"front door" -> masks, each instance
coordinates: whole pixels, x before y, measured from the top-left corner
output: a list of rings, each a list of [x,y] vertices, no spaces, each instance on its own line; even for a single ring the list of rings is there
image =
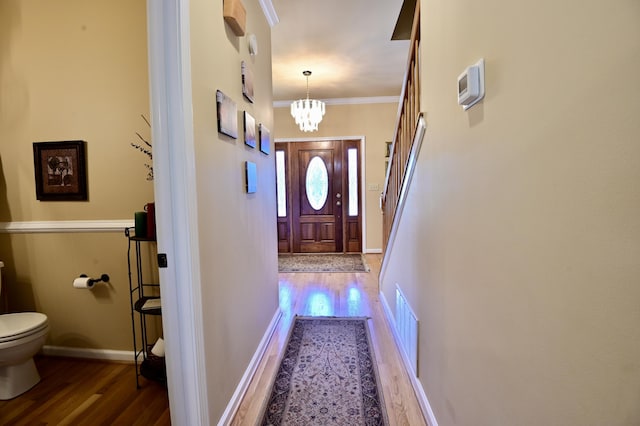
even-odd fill
[[[341,145],[339,141],[325,141],[323,142],[295,143],[291,145],[292,168],[292,241],[293,251],[301,253],[316,252],[343,252],[342,229],[342,181],[341,176],[342,164]]]
[[[359,208],[360,198],[359,141],[339,141],[325,141],[282,143],[276,143],[276,154],[277,168],[280,172],[278,192],[278,238],[279,252],[307,253],[361,251],[361,213]]]

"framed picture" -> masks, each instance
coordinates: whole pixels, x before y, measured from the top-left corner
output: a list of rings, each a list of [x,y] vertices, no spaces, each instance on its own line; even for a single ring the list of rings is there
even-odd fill
[[[268,128],[263,124],[260,124],[259,127],[260,147],[260,151],[268,155],[270,154],[270,147],[271,143],[270,138],[270,132]]]
[[[244,143],[252,148],[256,148],[256,130],[255,119],[246,111],[244,111]]]
[[[248,161],[245,162],[246,192],[249,193],[255,193],[257,190],[257,167],[255,163]]]
[[[36,190],[36,199],[42,201],[87,201],[87,181],[85,141],[58,141],[56,142],[34,142],[33,147]]]
[[[254,82],[252,70],[250,69],[248,64],[243,60],[241,64],[242,82],[242,91],[243,95],[249,102],[254,103]]]
[[[236,104],[232,99],[228,97],[221,91],[216,90],[217,114],[218,132],[222,133],[237,140],[237,131],[238,127],[237,122],[237,109]]]
[[[392,142],[385,142],[386,144],[386,152],[385,157],[390,157],[391,151]]]

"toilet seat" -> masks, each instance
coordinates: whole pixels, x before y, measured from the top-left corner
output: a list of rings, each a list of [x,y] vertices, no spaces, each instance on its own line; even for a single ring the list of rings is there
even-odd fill
[[[4,314],[0,315],[0,343],[7,342],[27,337],[31,335],[39,333],[43,330],[48,328],[48,321],[47,316],[41,313],[33,312],[23,312],[19,313]]]

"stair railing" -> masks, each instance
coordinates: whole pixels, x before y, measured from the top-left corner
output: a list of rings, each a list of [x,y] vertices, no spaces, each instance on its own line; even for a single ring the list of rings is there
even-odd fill
[[[383,214],[383,238],[384,262],[402,199],[410,178],[412,162],[415,158],[415,141],[421,141],[424,133],[424,119],[420,112],[420,2],[417,2],[412,29],[408,62],[401,94],[396,129],[393,142],[390,149],[388,169],[387,169],[384,189],[381,195],[381,203]],[[419,138],[415,138],[420,130],[422,133]]]

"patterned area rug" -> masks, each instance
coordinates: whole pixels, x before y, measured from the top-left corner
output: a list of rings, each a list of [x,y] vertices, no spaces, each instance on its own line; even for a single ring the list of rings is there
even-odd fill
[[[346,254],[280,254],[278,257],[278,266],[279,272],[369,272],[369,268],[362,254],[356,253],[348,253]]]
[[[356,318],[296,317],[261,423],[263,426],[298,425],[376,426],[388,424],[369,336],[366,319]]]

